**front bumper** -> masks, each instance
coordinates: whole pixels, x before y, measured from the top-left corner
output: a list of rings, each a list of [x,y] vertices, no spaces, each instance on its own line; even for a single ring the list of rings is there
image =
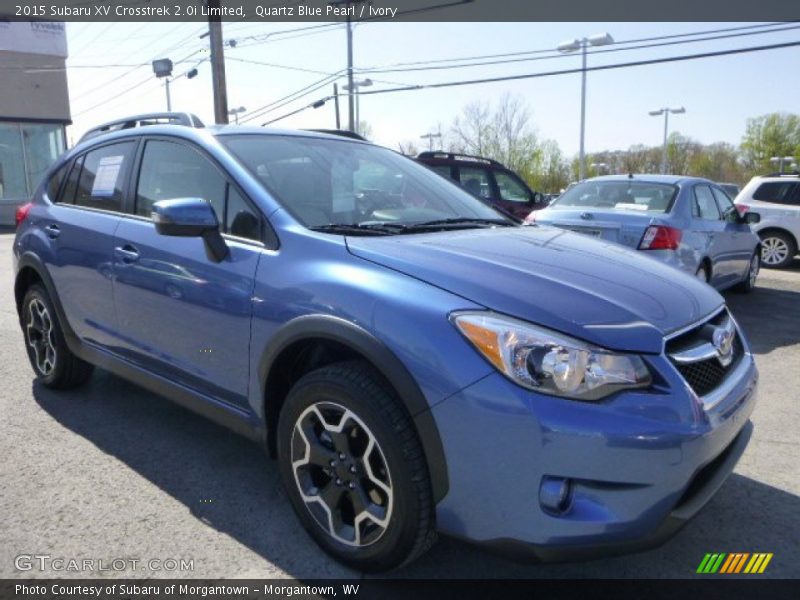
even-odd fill
[[[544,396],[520,388],[497,373],[490,375],[432,408],[448,460],[450,492],[437,506],[437,522],[441,533],[475,542],[506,554],[549,560],[575,559],[629,552],[651,547],[665,541],[706,504],[732,471],[750,439],[752,427],[748,419],[755,405],[758,374],[749,352],[713,406],[702,403],[663,357],[648,357],[656,371],[664,377],[663,386],[651,392],[627,392],[600,403],[585,403]],[[572,491],[568,506],[562,513],[549,510],[540,502],[540,487],[545,478],[569,479]]]

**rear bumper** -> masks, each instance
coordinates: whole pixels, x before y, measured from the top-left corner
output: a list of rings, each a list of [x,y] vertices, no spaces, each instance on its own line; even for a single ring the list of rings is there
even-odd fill
[[[730,474],[748,444],[753,428],[748,419],[755,405],[758,374],[750,354],[745,355],[746,366],[714,407],[705,406],[676,375],[667,393],[628,392],[601,403],[577,402],[535,394],[520,388],[498,374],[491,375],[432,408],[448,459],[449,493],[436,507],[439,531],[521,559],[562,560],[631,552],[659,545],[674,533],[706,504]],[[542,482],[554,478],[568,480],[571,489],[568,507],[562,511],[549,511],[542,501]]]

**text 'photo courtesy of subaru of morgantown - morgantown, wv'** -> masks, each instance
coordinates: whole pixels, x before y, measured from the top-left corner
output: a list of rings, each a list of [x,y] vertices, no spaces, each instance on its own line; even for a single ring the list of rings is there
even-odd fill
[[[124,119],[93,130],[51,167],[30,202],[19,208],[13,248],[16,304],[27,353],[40,384],[55,389],[75,388],[89,380],[95,365],[169,398],[265,445],[277,465],[296,516],[318,544],[340,562],[368,572],[396,568],[424,554],[440,532],[514,556],[559,560],[627,552],[659,545],[702,509],[728,477],[750,441],[758,374],[747,340],[715,287],[753,288],[759,267],[759,239],[748,230],[758,217],[739,214],[723,190],[703,179],[640,176],[600,178],[577,184],[525,226],[421,163],[372,143],[324,133],[203,124],[187,113]],[[520,184],[517,201],[535,205],[533,192]]]

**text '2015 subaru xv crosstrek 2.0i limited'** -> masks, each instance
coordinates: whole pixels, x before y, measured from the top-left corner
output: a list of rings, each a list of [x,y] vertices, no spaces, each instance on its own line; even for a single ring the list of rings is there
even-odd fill
[[[42,385],[69,388],[85,382],[96,364],[263,442],[276,459],[293,508],[309,533],[329,554],[358,569],[381,570],[404,564],[428,549],[437,531],[502,551],[552,560],[635,550],[658,544],[701,509],[730,473],[751,436],[757,372],[748,344],[718,293],[705,283],[624,247],[560,229],[518,226],[449,181],[395,152],[364,142],[323,134],[229,127],[206,127],[177,115],[178,124],[138,126],[134,119],[96,131],[54,165],[31,203],[20,209],[15,243],[16,301],[29,358]]]

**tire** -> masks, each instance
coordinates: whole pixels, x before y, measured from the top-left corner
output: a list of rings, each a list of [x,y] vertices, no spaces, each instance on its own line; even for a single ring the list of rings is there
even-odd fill
[[[750,259],[748,269],[744,280],[736,286],[736,290],[743,293],[751,293],[755,287],[761,264],[761,254],[759,250],[756,250]]]
[[[435,542],[434,509],[429,475],[422,448],[411,420],[387,382],[367,362],[347,361],[320,368],[305,375],[290,390],[279,417],[277,436],[279,468],[293,508],[307,531],[324,550],[342,563],[361,571],[376,572],[396,568],[410,562],[425,552]]]
[[[797,247],[795,241],[789,234],[779,231],[767,231],[760,234],[761,242],[761,264],[766,267],[779,269],[787,267],[791,265],[797,252]]]
[[[33,284],[28,288],[22,303],[21,325],[29,359],[38,380],[47,387],[57,389],[68,389],[80,386],[90,378],[94,367],[73,354],[67,346],[59,320],[46,290],[40,284]]]

